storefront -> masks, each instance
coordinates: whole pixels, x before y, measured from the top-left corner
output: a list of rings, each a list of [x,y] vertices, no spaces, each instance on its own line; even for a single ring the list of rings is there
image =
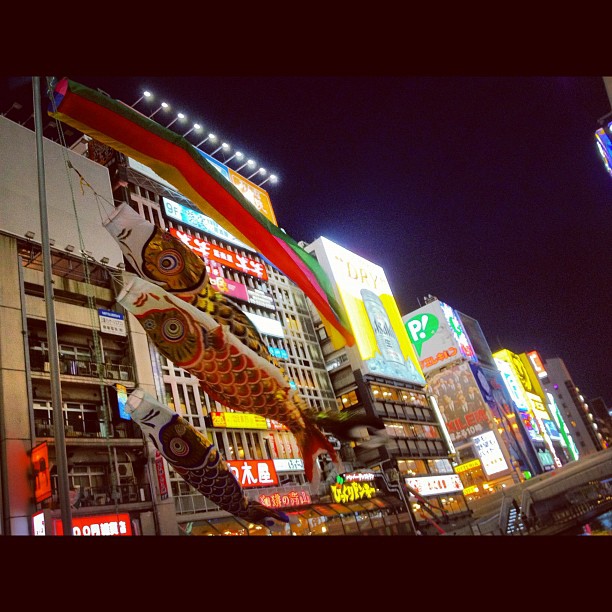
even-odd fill
[[[383,496],[343,504],[339,503],[314,503],[296,508],[287,513],[291,518],[290,524],[279,524],[270,528],[250,523],[233,516],[214,518],[186,523],[180,525],[180,535],[201,536],[256,536],[263,535],[302,536],[317,535],[321,536],[330,535],[342,536],[365,535],[412,535],[412,530],[409,516],[404,505],[399,499],[392,496]]]

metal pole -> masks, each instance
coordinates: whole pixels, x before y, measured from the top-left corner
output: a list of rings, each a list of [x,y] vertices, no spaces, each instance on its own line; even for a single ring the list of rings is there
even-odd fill
[[[55,456],[58,481],[58,497],[61,513],[63,532],[64,536],[72,536],[72,519],[69,492],[69,481],[68,476],[64,421],[59,373],[59,353],[54,305],[51,256],[50,251],[45,181],[40,89],[40,77],[32,77],[38,176],[39,198],[41,226],[41,237],[44,279],[44,291],[46,308],[47,332],[49,351],[50,379],[54,421]]]

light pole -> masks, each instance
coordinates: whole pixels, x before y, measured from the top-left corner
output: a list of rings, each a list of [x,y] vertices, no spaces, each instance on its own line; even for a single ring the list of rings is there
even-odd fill
[[[36,145],[38,168],[38,181],[41,227],[41,241],[43,260],[44,288],[44,295],[46,308],[47,330],[49,349],[49,359],[51,390],[53,409],[55,448],[57,466],[58,488],[58,497],[61,513],[63,532],[64,536],[72,536],[72,518],[69,491],[69,486],[63,410],[59,369],[59,352],[53,293],[52,266],[49,239],[44,163],[40,91],[40,77],[32,77],[33,89]]]

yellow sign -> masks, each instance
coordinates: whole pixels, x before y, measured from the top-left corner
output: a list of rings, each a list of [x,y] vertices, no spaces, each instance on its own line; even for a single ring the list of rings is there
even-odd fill
[[[470,486],[463,489],[463,493],[464,495],[468,495],[474,493],[479,492],[479,490],[478,486],[474,485],[472,486]]]
[[[229,168],[229,173],[231,181],[241,192],[248,201],[261,213],[265,216],[273,223],[278,226],[268,193],[265,190],[246,179],[236,172]]]
[[[456,473],[460,473],[480,466],[481,464],[480,459],[476,459],[462,464],[455,467],[454,470]]]
[[[331,485],[330,490],[334,501],[339,503],[342,502],[344,503],[354,501],[365,498],[372,498],[376,492],[376,488],[367,483],[354,482],[350,484],[341,484]]]
[[[229,428],[258,429],[267,429],[267,423],[265,418],[259,415],[243,413],[215,412],[211,412],[212,427]]]

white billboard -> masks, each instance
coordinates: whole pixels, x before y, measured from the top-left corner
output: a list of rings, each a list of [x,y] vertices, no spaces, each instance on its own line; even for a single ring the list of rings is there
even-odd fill
[[[100,216],[109,213],[113,206],[113,194],[107,168],[57,144],[47,138],[43,138],[46,207],[50,240],[54,241],[55,248],[62,249],[71,244],[75,253],[80,255],[79,228],[85,249],[98,261],[105,257],[109,258],[109,265],[116,266],[124,260],[119,246],[111,235],[102,229]],[[0,115],[0,221],[0,230],[23,238],[27,232],[35,232],[31,242],[42,244],[39,188],[35,132]],[[79,189],[80,175],[89,183]],[[70,162],[74,169],[68,167],[66,161]]]

